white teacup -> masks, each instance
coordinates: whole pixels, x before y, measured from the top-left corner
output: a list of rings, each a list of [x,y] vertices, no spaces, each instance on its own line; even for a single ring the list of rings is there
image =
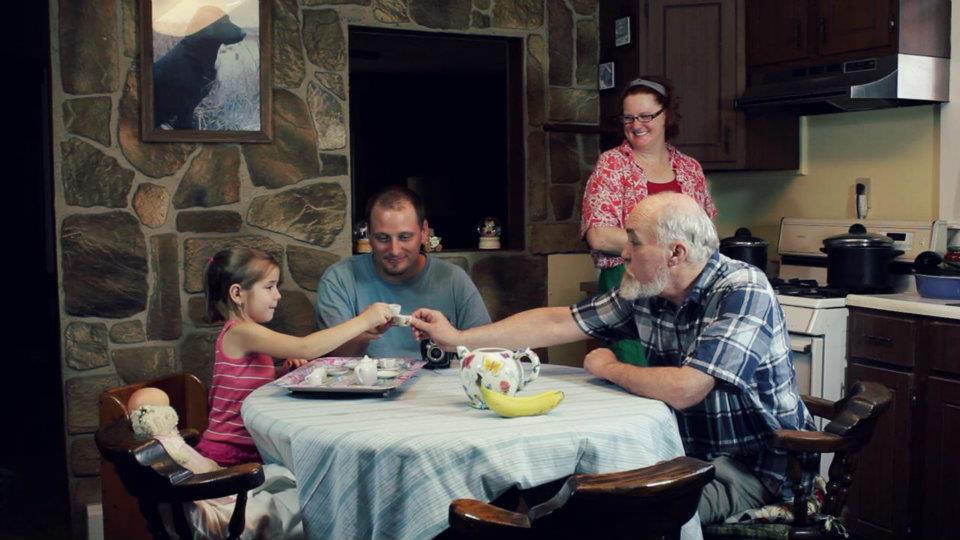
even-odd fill
[[[322,385],[327,376],[326,369],[322,366],[316,366],[304,379],[304,383],[312,385]]]
[[[396,370],[399,365],[398,359],[394,358],[380,358],[379,361],[380,369],[389,370]]]
[[[409,320],[410,316],[401,314],[401,304],[388,304],[393,314],[391,320],[392,323],[399,326],[409,326]]]

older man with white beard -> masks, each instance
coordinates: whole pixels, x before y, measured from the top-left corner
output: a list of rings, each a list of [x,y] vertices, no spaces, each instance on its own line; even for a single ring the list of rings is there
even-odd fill
[[[640,367],[619,362],[610,349],[594,349],[584,358],[584,369],[635,394],[663,401],[674,409],[686,454],[714,463],[717,477],[704,490],[698,510],[702,522],[711,523],[771,502],[792,500],[792,492],[786,480],[787,455],[768,446],[769,435],[776,429],[812,429],[812,420],[798,394],[783,314],[765,274],[755,267],[719,254],[715,226],[693,198],[677,193],[661,193],[642,200],[631,213],[626,224],[628,242],[622,253],[627,269],[620,287],[568,307],[548,307],[522,312],[501,321],[463,331],[455,330],[439,313],[424,308],[415,312],[412,324],[419,339],[429,337],[443,347],[468,346],[544,347],[587,339],[637,339],[642,343],[651,367]],[[817,470],[819,455],[808,455],[802,464],[808,484]]]

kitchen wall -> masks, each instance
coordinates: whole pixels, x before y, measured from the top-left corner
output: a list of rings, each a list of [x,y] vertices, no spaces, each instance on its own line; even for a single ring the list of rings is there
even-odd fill
[[[598,271],[593,265],[592,258],[587,254],[557,254],[548,256],[547,272],[548,276],[547,287],[548,306],[568,306],[585,298],[587,294],[580,290],[580,283],[588,281],[596,283],[598,276]],[[548,350],[551,363],[575,366],[582,366],[583,358],[588,350],[588,341],[550,347]]]
[[[597,155],[597,135],[544,131],[547,123],[597,124],[597,0],[269,0],[272,13],[274,142],[266,144],[174,144],[141,142],[139,131],[139,0],[60,0],[50,5],[55,216],[61,337],[61,361],[70,479],[75,525],[86,502],[99,500],[98,457],[92,435],[97,427],[97,398],[104,389],[185,370],[209,380],[217,327],[203,323],[200,279],[207,257],[226,246],[244,242],[271,251],[283,261],[283,297],[273,327],[289,333],[305,334],[314,328],[312,302],[318,277],[329,264],[351,254],[348,33],[348,25],[512,37],[522,41],[524,69],[526,251],[441,253],[470,272],[494,319],[547,302],[547,254],[583,251],[578,235],[580,193]]]
[[[775,258],[780,217],[820,218],[855,218],[854,189],[857,177],[870,177],[872,192],[868,219],[913,220],[932,220],[938,217],[940,181],[939,176],[939,105],[920,106],[813,116],[806,117],[802,137],[805,146],[803,172],[708,172],[711,190],[719,211],[717,222],[721,237],[731,235],[737,227],[748,226],[755,235],[770,241],[769,257]]]

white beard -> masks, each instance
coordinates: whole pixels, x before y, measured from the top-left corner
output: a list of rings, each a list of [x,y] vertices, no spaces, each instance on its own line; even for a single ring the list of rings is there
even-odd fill
[[[623,276],[618,294],[623,300],[632,301],[642,298],[648,298],[656,296],[664,291],[669,281],[669,273],[667,267],[663,265],[650,282],[642,283],[635,278],[629,271],[625,271]]]

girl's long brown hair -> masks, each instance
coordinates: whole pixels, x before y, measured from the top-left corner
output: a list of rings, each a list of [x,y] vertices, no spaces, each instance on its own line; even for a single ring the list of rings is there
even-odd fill
[[[207,303],[207,318],[210,323],[226,320],[230,313],[240,314],[240,307],[230,299],[229,290],[233,284],[239,284],[242,289],[249,290],[252,285],[265,277],[272,267],[281,267],[276,258],[267,252],[258,249],[241,246],[221,250],[209,259],[205,272],[204,287]]]

